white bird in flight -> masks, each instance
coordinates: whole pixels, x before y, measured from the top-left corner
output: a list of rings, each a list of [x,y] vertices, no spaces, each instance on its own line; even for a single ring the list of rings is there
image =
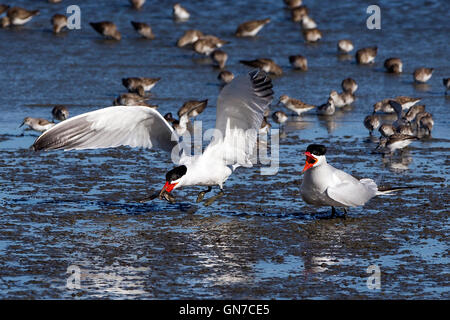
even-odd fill
[[[325,156],[326,150],[325,146],[318,144],[310,144],[305,152],[306,158],[306,162],[302,172],[304,176],[301,186],[301,196],[306,203],[318,206],[332,206],[332,216],[336,215],[335,207],[343,207],[345,214],[348,207],[362,206],[372,198],[378,195],[388,194],[395,191],[413,187],[392,188],[383,190],[380,190],[374,180],[370,179],[363,179],[359,180],[347,173],[328,164]]]
[[[221,191],[216,197],[212,197],[205,205],[209,205],[219,197],[223,195],[223,184],[235,169],[240,166],[252,167],[250,158],[256,145],[258,129],[260,129],[264,114],[273,99],[272,82],[265,72],[256,70],[236,78],[222,89],[217,101],[216,122],[216,129],[212,140],[201,155],[192,156],[182,153],[175,168],[167,172],[165,185],[160,192],[150,197],[149,200],[159,197],[174,203],[174,198],[169,194],[172,190],[185,186],[199,185],[209,187],[198,194],[197,202],[202,200],[206,192],[210,192],[213,186],[218,185]],[[181,148],[177,134],[172,127],[156,109],[143,106],[113,106],[82,114],[59,123],[36,139],[32,147],[35,150],[52,150],[59,149],[70,150],[107,148],[123,146],[152,148],[157,147],[166,151],[179,155]]]

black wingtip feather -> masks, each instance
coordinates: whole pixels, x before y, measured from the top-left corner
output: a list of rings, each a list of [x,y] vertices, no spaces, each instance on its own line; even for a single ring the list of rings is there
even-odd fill
[[[249,74],[251,78],[253,87],[257,96],[264,98],[268,98],[271,99],[273,95],[273,91],[272,89],[273,87],[271,78],[267,75],[267,73],[262,70],[253,70],[249,72]]]

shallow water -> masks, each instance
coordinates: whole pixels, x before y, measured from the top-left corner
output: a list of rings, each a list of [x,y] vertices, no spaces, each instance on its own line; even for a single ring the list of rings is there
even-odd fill
[[[450,98],[445,96],[441,78],[450,76],[448,60],[450,37],[443,27],[448,24],[450,4],[445,1],[381,1],[381,30],[368,30],[365,25],[368,2],[304,1],[325,36],[317,45],[304,44],[299,26],[289,20],[289,13],[281,0],[247,2],[207,1],[182,4],[193,13],[189,22],[177,23],[171,19],[171,1],[147,2],[141,11],[131,10],[126,1],[78,1],[82,14],[82,29],[53,36],[49,23],[52,13],[64,13],[67,3],[54,5],[31,1],[15,1],[16,5],[41,9],[41,14],[23,27],[1,30],[2,50],[0,57],[0,184],[0,298],[245,298],[313,299],[382,298],[449,298],[448,206]],[[251,169],[239,168],[225,184],[226,195],[208,208],[195,203],[198,187],[176,191],[177,204],[156,201],[143,204],[137,202],[163,186],[165,172],[174,165],[163,152],[126,148],[70,152],[33,152],[27,149],[39,134],[17,128],[25,116],[50,118],[53,104],[67,105],[71,116],[111,105],[114,98],[125,91],[121,84],[121,77],[142,76],[163,78],[152,91],[152,103],[158,104],[161,113],[174,112],[188,99],[209,99],[209,106],[197,119],[203,121],[203,129],[214,127],[215,105],[220,86],[217,79],[218,69],[211,66],[211,61],[174,45],[184,30],[196,28],[230,41],[223,49],[230,55],[226,68],[237,74],[250,71],[238,60],[269,56],[284,68],[284,76],[273,77],[275,105],[280,95],[287,94],[313,104],[323,104],[332,89],[340,91],[340,82],[347,77],[353,77],[359,85],[354,106],[326,119],[310,113],[301,118],[291,117],[280,137],[280,167],[277,175],[260,176],[260,164]],[[358,177],[371,177],[380,185],[420,187],[388,196],[374,198],[364,207],[350,210],[347,219],[330,219],[329,208],[312,208],[299,198],[304,149],[312,141],[328,145],[327,159],[330,163]],[[376,144],[370,141],[362,122],[377,100],[400,95],[419,96],[436,121],[432,137],[411,144],[404,153],[389,159],[373,153]],[[356,66],[352,53],[349,60],[341,60],[336,53],[336,42],[343,38],[353,39],[356,49],[377,44],[379,51],[374,66]],[[239,22],[267,16],[273,20],[253,39],[238,39],[232,35]],[[119,42],[104,40],[89,27],[88,21],[115,20],[124,38]],[[152,41],[141,40],[128,23],[131,19],[150,23],[157,38]],[[402,57],[405,71],[400,77],[384,74],[383,60],[393,56]],[[413,85],[412,70],[422,66],[435,67],[435,72],[426,86]],[[379,265],[381,272],[381,290],[370,290],[366,284],[369,265]],[[80,289],[72,290],[66,288],[67,270],[72,264],[81,268]],[[288,55],[301,54],[308,58],[309,72],[297,72],[289,67]]]

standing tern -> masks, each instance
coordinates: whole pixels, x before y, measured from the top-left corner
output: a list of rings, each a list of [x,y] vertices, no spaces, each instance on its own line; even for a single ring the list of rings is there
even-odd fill
[[[300,191],[303,200],[307,203],[316,206],[331,206],[333,217],[336,213],[335,207],[343,207],[345,212],[348,207],[362,206],[372,198],[378,195],[388,194],[396,190],[405,189],[403,188],[394,188],[381,191],[372,179],[363,179],[359,180],[347,173],[328,164],[325,156],[326,148],[324,145],[316,144],[310,144],[305,152],[306,158],[306,162],[302,172],[304,175]]]
[[[172,202],[173,198],[169,193],[173,190],[181,187],[194,185],[207,186],[207,190],[199,193],[197,202],[201,201],[205,193],[211,191],[212,186],[219,186],[220,192],[214,199],[223,195],[223,184],[238,166],[252,167],[250,159],[257,142],[257,134],[262,122],[264,113],[268,108],[273,98],[272,82],[265,72],[254,70],[245,75],[237,77],[229,84],[224,87],[218,97],[216,116],[216,129],[213,139],[201,155],[191,156],[183,153],[177,162],[177,166],[166,174],[166,181],[164,186],[158,194],[153,195],[150,199],[158,197]],[[152,148],[158,147],[173,154],[179,154],[180,146],[178,138],[171,125],[154,109],[143,106],[113,106],[82,114],[59,123],[36,139],[32,147],[35,150],[49,150],[62,149],[66,150],[106,148],[123,146]],[[204,204],[209,205],[213,201],[209,201]]]

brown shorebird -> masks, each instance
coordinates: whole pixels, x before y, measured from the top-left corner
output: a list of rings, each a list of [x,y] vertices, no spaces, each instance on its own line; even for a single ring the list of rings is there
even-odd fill
[[[63,1],[61,0],[48,0],[48,2],[54,4],[60,3]]]
[[[18,127],[22,127],[25,124],[29,126],[29,128],[36,131],[43,132],[49,129],[55,125],[55,123],[54,123],[42,118],[38,118],[26,117],[23,121],[21,125]]]
[[[305,40],[305,41],[313,43],[314,42],[316,42],[322,38],[322,34],[320,30],[316,28],[314,29],[312,29],[302,30],[303,36]]]
[[[225,66],[226,62],[228,59],[228,54],[225,52],[219,49],[220,50],[215,50],[212,54],[212,59],[218,64],[220,69],[223,69]]]
[[[299,55],[292,55],[294,56],[289,56],[289,61],[291,64],[295,69],[299,69],[303,71],[307,71],[308,69],[307,58],[303,56]]]
[[[238,37],[253,37],[267,24],[271,21],[270,18],[265,18],[267,19],[249,21],[244,23],[240,24],[234,34]]]
[[[428,81],[431,77],[434,69],[432,68],[419,68],[414,71],[413,76],[415,81],[420,83],[424,83]]]
[[[445,88],[445,94],[447,94],[447,91],[450,90],[450,78],[443,78],[443,84]]]
[[[330,97],[329,99],[328,97],[327,103],[321,105],[317,107],[317,114],[319,115],[326,116],[330,116],[334,114],[336,109],[334,103],[333,99]]]
[[[412,127],[410,123],[406,123],[398,126],[396,132],[401,134],[413,136],[414,134]]]
[[[308,15],[303,15],[302,19],[301,20],[301,24],[303,29],[313,29],[317,28],[317,25],[315,21]]]
[[[313,109],[316,107],[313,105],[307,104],[298,99],[292,98],[286,95],[282,95],[279,100],[278,104],[283,104],[286,108],[294,112],[299,116],[303,113]]]
[[[173,5],[173,15],[174,19],[181,21],[184,21],[189,19],[190,15],[188,11],[178,3],[177,3]]]
[[[401,73],[403,65],[401,59],[399,58],[388,58],[390,59],[386,59],[384,63],[384,67],[386,68],[387,72],[392,73]]]
[[[155,37],[150,26],[148,24],[140,22],[131,21],[131,23],[135,30],[143,37],[147,39],[153,40]]]
[[[413,122],[416,118],[417,114],[418,114],[425,111],[425,105],[415,105],[411,107],[410,108],[404,116],[405,117],[403,118],[409,122]]]
[[[267,118],[267,116],[264,116],[262,121],[261,126],[259,130],[259,133],[262,134],[269,132],[270,128],[271,128],[271,124],[269,122]]]
[[[214,36],[208,35],[207,35],[197,40],[194,44],[194,51],[200,54],[203,54],[209,56],[212,52],[218,48],[221,48],[223,45],[228,43],[228,41],[222,40]]]
[[[354,95],[349,92],[344,92],[340,94],[337,91],[333,90],[330,93],[329,97],[333,100],[335,107],[339,107],[338,108],[346,106],[352,104],[354,101]]]
[[[145,2],[145,0],[129,0],[130,4],[133,8],[137,10],[141,9]]]
[[[67,17],[64,15],[60,14],[56,14],[52,16],[51,22],[53,26],[53,31],[56,35],[56,33],[60,33],[63,28],[66,27],[67,27]]]
[[[351,40],[345,39],[341,39],[343,40],[339,40],[338,43],[337,48],[338,46],[338,51],[347,53],[352,51],[354,48],[354,46]]]
[[[388,137],[394,134],[396,131],[395,127],[391,124],[384,124],[380,126],[379,129],[380,134],[384,137]]]
[[[434,121],[431,114],[427,112],[422,112],[417,115],[416,120],[418,124],[418,130],[425,130],[426,134],[426,135],[430,135],[434,125]]]
[[[89,23],[92,27],[95,30],[106,38],[111,38],[115,40],[121,40],[121,35],[116,26],[113,22],[107,21],[103,21],[101,22],[91,22]]]
[[[302,5],[302,0],[284,0],[285,5],[291,9],[298,7]]]
[[[30,11],[20,7],[11,7],[13,8],[9,8],[7,12],[7,16],[9,20],[12,25],[23,25],[28,22],[35,16],[39,14],[41,12],[38,10],[30,10]]]
[[[359,49],[356,53],[356,60],[358,64],[368,64],[373,63],[377,54],[377,47],[369,47],[367,48]]]
[[[198,116],[199,114],[203,112],[206,107],[207,107],[208,99],[204,99],[206,100],[198,101],[194,100],[185,102],[182,106],[178,111],[177,113],[179,118],[180,118],[185,114],[186,114],[191,118]]]
[[[273,60],[265,58],[260,58],[262,59],[248,60],[240,60],[240,63],[251,67],[258,68],[266,72],[266,73],[270,73],[274,74],[278,76],[282,75],[282,68],[273,61]]]
[[[378,144],[377,149],[385,149],[389,153],[391,154],[395,152],[395,150],[403,149],[413,142],[413,141],[418,140],[418,138],[414,136],[401,134],[399,133],[394,133],[388,137],[384,137],[380,139],[379,146]]]
[[[66,120],[69,116],[69,112],[67,108],[65,106],[61,105],[56,105],[52,110],[52,118],[61,121]]]
[[[300,22],[304,16],[308,14],[308,10],[306,6],[301,5],[301,6],[296,7],[291,10],[291,17],[292,21],[296,22]]]
[[[201,31],[193,29],[194,30],[187,30],[182,37],[181,36],[177,42],[177,46],[179,47],[183,47],[189,44],[193,44],[194,43],[198,40],[204,36],[204,35]]]
[[[348,92],[352,94],[354,94],[358,87],[358,86],[355,80],[351,78],[346,78],[341,82],[341,86],[344,92]]]
[[[369,134],[372,135],[374,130],[376,130],[380,125],[380,121],[378,116],[376,115],[369,115],[365,117],[364,122],[363,122],[365,127],[369,130]]]
[[[391,113],[395,112],[394,108],[393,108],[389,102],[389,101],[393,100],[398,103],[402,106],[402,110],[407,110],[414,105],[418,103],[421,99],[422,98],[415,98],[403,96],[399,96],[393,99],[389,98],[385,99],[374,104],[373,109],[373,113],[375,113],[379,111],[386,113]]]
[[[231,82],[234,78],[234,74],[232,72],[225,70],[224,70],[219,73],[218,78],[220,80],[225,84],[227,84]]]
[[[124,93],[126,94],[122,94],[116,98],[113,102],[114,107],[115,106],[146,106],[152,108],[156,108],[159,106],[149,104],[145,102],[148,99],[134,93]]]
[[[173,117],[172,113],[169,112],[164,115],[164,119],[172,125],[173,129],[177,132],[178,136],[182,136],[186,131],[188,129],[187,125],[189,122],[189,117],[186,113],[178,120]]]
[[[282,125],[288,120],[288,116],[282,111],[277,111],[272,114],[272,118],[277,124]]]
[[[132,77],[128,78],[123,78],[122,80],[122,84],[123,84],[125,88],[127,88],[130,93],[138,93],[140,96],[144,96],[143,92],[147,92],[151,90],[161,79],[162,78],[153,78],[135,77]]]

